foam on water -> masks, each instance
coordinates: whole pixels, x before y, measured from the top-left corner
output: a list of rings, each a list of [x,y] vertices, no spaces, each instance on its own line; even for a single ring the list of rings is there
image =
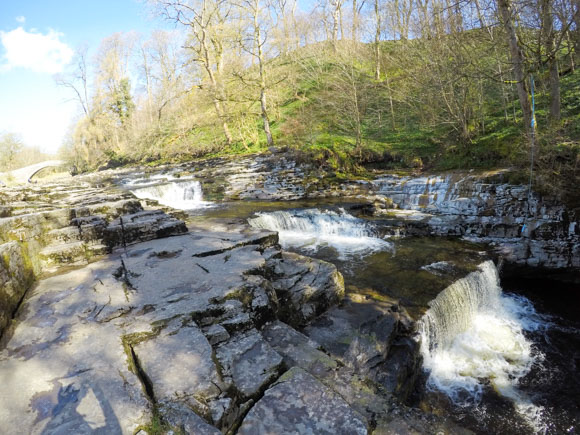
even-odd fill
[[[132,190],[133,194],[140,199],[150,199],[158,201],[160,204],[177,209],[188,210],[203,208],[213,204],[203,200],[203,193],[200,181],[184,181],[182,182],[174,182],[155,185]]]
[[[145,177],[136,177],[126,178],[121,180],[121,184],[128,187],[133,187],[138,188],[145,187],[172,181],[177,180],[183,180],[190,179],[190,177],[177,177],[171,172],[167,172],[165,173],[160,173],[149,175]]]
[[[363,220],[355,217],[341,209],[337,212],[328,210],[324,211],[316,209],[308,209],[292,211],[279,211],[268,213],[258,213],[256,217],[248,220],[251,226],[255,228],[267,229],[278,232],[281,245],[285,247],[297,247],[309,251],[315,251],[322,247],[328,246],[334,248],[341,258],[384,250],[391,250],[394,246],[389,242],[378,237],[372,226]]]
[[[525,331],[533,331],[546,327],[546,323],[535,311],[531,303],[525,297],[502,294],[497,271],[493,263],[489,261],[479,266],[479,270],[456,282],[439,294],[418,324],[418,328],[421,338],[421,350],[424,360],[424,367],[430,372],[426,387],[444,392],[458,406],[478,405],[482,397],[484,382],[488,381],[499,394],[512,400],[516,410],[536,432],[542,432],[545,427],[542,416],[543,408],[535,405],[518,387],[519,380],[531,371],[532,365],[541,362],[542,356],[525,336]]]

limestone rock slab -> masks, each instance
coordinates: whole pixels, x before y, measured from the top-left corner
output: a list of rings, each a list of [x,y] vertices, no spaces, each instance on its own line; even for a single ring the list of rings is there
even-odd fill
[[[283,359],[262,337],[255,329],[248,332],[232,337],[227,342],[220,345],[216,350],[216,355],[222,367],[222,374],[231,378],[237,390],[246,398],[254,397],[277,378],[283,366]]]
[[[204,335],[196,325],[189,325],[174,331],[164,331],[158,336],[135,345],[133,348],[140,368],[145,374],[152,387],[154,398],[158,403],[183,402],[195,409],[200,407],[200,402],[204,403],[219,396],[221,380],[212,357],[212,348]]]
[[[323,261],[284,251],[281,259],[275,258],[267,262],[273,276],[272,284],[278,296],[280,307],[280,319],[294,326],[303,325],[342,299],[344,295],[344,279],[333,264]]]
[[[239,430],[239,435],[256,435],[277,433],[314,434],[343,435],[367,434],[367,428],[363,418],[356,412],[336,393],[331,390],[305,371],[299,368],[292,368],[281,377],[264,395],[248,413]]]

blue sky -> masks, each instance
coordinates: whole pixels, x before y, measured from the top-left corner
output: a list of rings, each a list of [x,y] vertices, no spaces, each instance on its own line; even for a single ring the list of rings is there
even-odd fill
[[[149,9],[142,2],[131,0],[0,0],[0,133],[7,132],[19,134],[26,145],[37,146],[48,152],[56,152],[77,111],[77,106],[68,90],[55,86],[54,75],[65,70],[76,49],[85,44],[94,52],[103,38],[117,32],[136,31],[147,36],[153,28],[173,28],[171,24],[151,17]]]

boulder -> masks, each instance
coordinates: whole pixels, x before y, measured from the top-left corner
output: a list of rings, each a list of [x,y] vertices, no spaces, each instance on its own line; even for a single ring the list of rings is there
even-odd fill
[[[279,318],[293,326],[304,325],[330,307],[340,302],[344,295],[344,279],[333,264],[321,260],[317,260],[294,253],[284,252],[281,259],[275,258],[268,261],[268,268],[270,272],[273,287],[278,297],[280,309]]]

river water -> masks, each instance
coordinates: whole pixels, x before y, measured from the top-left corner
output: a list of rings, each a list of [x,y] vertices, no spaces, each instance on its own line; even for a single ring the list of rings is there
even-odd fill
[[[191,221],[215,219],[221,222],[246,222],[253,227],[278,231],[282,248],[335,263],[344,276],[347,291],[384,295],[399,302],[417,322],[417,338],[420,342],[425,374],[423,385],[415,396],[413,404],[427,411],[450,416],[460,424],[478,433],[575,433],[580,427],[580,322],[579,291],[552,278],[525,280],[512,275],[506,278],[505,287],[485,245],[471,243],[457,238],[396,236],[401,223],[364,219],[355,215],[356,204],[333,201],[258,202],[254,201],[212,202],[204,201],[201,186],[196,180],[168,180],[160,184],[154,179],[144,183],[131,180],[127,184],[138,197],[157,200],[167,206],[187,210]]]

